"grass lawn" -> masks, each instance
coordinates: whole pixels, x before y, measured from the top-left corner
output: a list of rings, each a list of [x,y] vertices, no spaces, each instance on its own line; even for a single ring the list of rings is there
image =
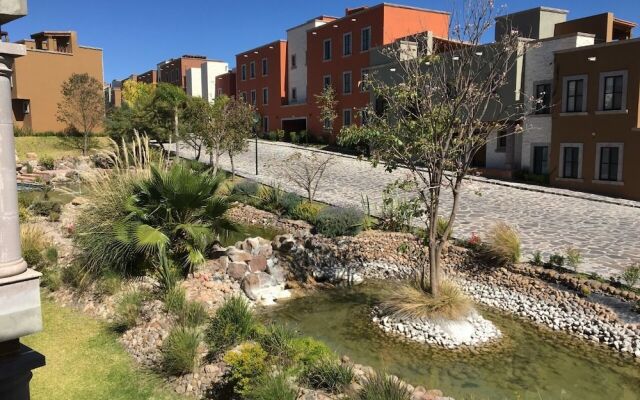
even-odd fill
[[[43,297],[42,306],[44,322],[44,331],[23,339],[24,343],[45,355],[47,366],[34,370],[34,376],[31,382],[31,399],[63,400],[86,399],[96,400],[139,399],[186,399],[175,394],[163,384],[160,378],[136,368],[133,361],[116,340],[116,336],[101,322],[84,315],[77,311],[62,307]]]
[[[16,148],[19,159],[22,160],[26,159],[26,153],[32,152],[36,153],[39,157],[50,157],[56,159],[62,158],[64,156],[77,156],[82,155],[82,138],[78,137],[37,136],[15,137]],[[97,149],[109,147],[110,140],[106,137],[96,137],[90,139],[90,148]]]

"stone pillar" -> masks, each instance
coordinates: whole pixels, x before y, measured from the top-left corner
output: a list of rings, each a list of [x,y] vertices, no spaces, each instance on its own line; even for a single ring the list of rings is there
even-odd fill
[[[26,54],[26,49],[24,45],[0,42],[0,400],[29,400],[29,383],[32,376],[32,370],[45,364],[44,356],[21,344],[19,338],[42,330],[42,323],[39,280],[41,274],[28,268],[21,255],[19,219],[18,214],[15,151],[11,94],[11,78],[13,59]],[[2,13],[9,2],[0,0],[0,18],[7,15]]]
[[[25,50],[23,46],[7,43],[0,43],[0,94],[0,279],[20,274],[26,271],[27,266],[21,255],[16,176],[15,149],[13,126],[13,116],[11,96],[11,80],[13,57],[25,54]]]

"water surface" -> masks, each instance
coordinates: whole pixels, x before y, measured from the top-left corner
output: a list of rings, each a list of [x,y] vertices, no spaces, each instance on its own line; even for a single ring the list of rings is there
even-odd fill
[[[415,385],[421,384],[429,388],[437,388],[459,400],[463,399],[608,400],[640,400],[640,364],[630,358],[624,358],[609,350],[580,341],[566,334],[542,330],[527,322],[485,309],[481,313],[497,324],[506,336],[500,346],[474,354],[453,352],[390,338],[370,322],[370,309],[376,300],[377,285],[316,292],[306,297],[292,300],[266,312],[267,318],[294,325],[303,333],[324,341],[339,354],[346,354],[356,362],[395,374]]]

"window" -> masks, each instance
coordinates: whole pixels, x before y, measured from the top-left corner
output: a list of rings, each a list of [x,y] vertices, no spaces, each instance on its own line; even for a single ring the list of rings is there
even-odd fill
[[[292,54],[291,57],[291,69],[296,69],[297,67],[297,63],[296,54]]]
[[[331,39],[325,39],[323,43],[323,60],[326,61],[331,60],[331,55],[332,57],[331,50]]]
[[[504,131],[499,131],[497,137],[496,151],[501,152],[502,152],[506,151],[507,143],[507,132],[503,130]]]
[[[580,148],[576,146],[567,146],[563,148],[563,171],[562,176],[563,178],[578,179],[579,177],[579,160]]]
[[[361,30],[361,50],[362,52],[369,51],[369,50],[371,46],[371,29],[372,28],[368,27]]]
[[[352,90],[352,73],[350,72],[344,72],[343,75],[343,94],[351,94]]]
[[[535,84],[535,100],[536,98],[535,114],[550,114],[551,92],[551,85],[552,84],[548,83]]]
[[[367,85],[367,81],[369,78],[369,69],[363,69],[362,68],[361,73],[360,91],[365,93],[368,89]]]
[[[602,110],[606,111],[617,110],[622,110],[623,88],[623,75],[615,75],[613,76],[608,76],[604,77],[604,82],[603,105]]]
[[[351,109],[346,109],[344,110],[343,111],[343,126],[350,126],[352,122],[351,119]]]
[[[255,72],[256,74],[255,67],[255,62],[253,61],[251,62],[250,63],[250,72],[249,70],[250,79],[254,79],[255,77]]]
[[[360,111],[361,124],[363,125],[367,125],[369,121],[369,115],[367,109],[364,109]]]
[[[583,94],[584,86],[584,79],[571,79],[567,80],[566,87],[566,105],[565,112],[582,112],[583,108],[584,92]]]
[[[268,105],[269,100],[269,96],[268,87],[267,89],[266,87],[262,89],[262,101],[263,105]]]
[[[241,80],[244,81],[246,80],[246,64],[243,64],[241,67]]]
[[[343,56],[350,56],[352,53],[352,35],[350,32],[343,35]]]
[[[296,88],[292,88],[291,95],[292,100],[297,100],[297,90]]]
[[[329,118],[325,118],[323,122],[323,129],[326,131],[330,131],[331,129],[331,120]]]
[[[617,146],[601,146],[599,149],[599,158],[598,179],[604,181],[619,181],[619,164],[620,148]]]
[[[240,95],[240,99],[244,102],[248,101],[247,100],[247,97],[246,92],[241,92]]]
[[[217,95],[218,97],[222,95],[222,90],[223,89],[219,88],[217,90]]]
[[[385,113],[388,105],[387,101],[384,97],[380,96],[379,95],[376,99],[375,104],[375,114],[379,117],[383,116]]]
[[[265,133],[269,131],[269,118],[268,116],[264,116],[262,119],[262,129]]]
[[[331,76],[329,75],[327,75],[323,77],[323,89],[331,86]]]
[[[254,107],[256,105],[257,99],[256,92],[255,90],[251,90],[251,103]]]
[[[262,61],[262,76],[267,76],[268,74],[268,60],[265,58],[263,58]]]
[[[533,173],[539,175],[548,174],[548,146],[533,146]]]

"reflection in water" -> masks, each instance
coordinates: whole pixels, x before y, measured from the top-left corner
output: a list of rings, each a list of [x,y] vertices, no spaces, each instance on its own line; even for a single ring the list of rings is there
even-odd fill
[[[304,298],[292,300],[274,309],[265,311],[265,317],[294,325],[303,333],[324,341],[338,353],[348,355],[356,362],[395,374],[413,384],[440,389],[446,394],[459,399],[563,399],[598,400],[607,399],[640,400],[640,364],[631,359],[625,359],[606,349],[580,342],[565,334],[543,331],[528,323],[488,310],[482,310],[483,315],[499,326],[505,336],[499,345],[472,352],[453,352],[390,338],[370,322],[370,307],[375,301],[376,285],[367,285],[351,289],[339,289],[314,293]]]

